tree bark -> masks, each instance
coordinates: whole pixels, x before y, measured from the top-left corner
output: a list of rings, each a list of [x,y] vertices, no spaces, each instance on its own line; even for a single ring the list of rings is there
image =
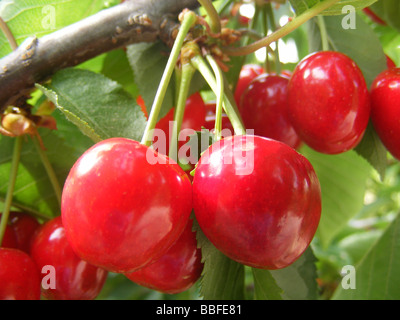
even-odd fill
[[[39,39],[35,37],[26,39],[16,50],[0,60],[0,115],[8,105],[16,105],[31,91],[35,84],[43,82],[50,78],[58,70],[77,65],[103,53],[135,43],[144,42],[153,42],[161,39],[169,45],[174,39],[174,30],[180,27],[176,17],[184,8],[195,9],[198,5],[197,0],[131,0],[105,10],[78,22]]]

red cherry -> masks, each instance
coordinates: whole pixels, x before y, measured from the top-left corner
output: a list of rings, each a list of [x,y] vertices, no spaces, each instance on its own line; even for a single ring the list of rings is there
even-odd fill
[[[396,65],[394,61],[387,55],[384,56],[386,56],[387,66],[388,69],[395,68],[396,68]]]
[[[288,117],[288,89],[289,77],[267,74],[263,74],[253,80],[242,96],[242,100],[239,109],[246,129],[254,129],[254,134],[277,140],[283,142],[296,149],[300,146],[301,141],[291,124]]]
[[[2,241],[0,244],[1,247],[8,248],[14,248],[14,249],[18,248],[17,239],[14,231],[12,227],[8,224],[7,223],[5,230]],[[0,215],[0,220],[1,218],[1,213]]]
[[[61,217],[56,217],[44,224],[36,234],[32,243],[31,256],[40,270],[47,265],[55,268],[48,273],[41,273],[43,283],[45,277],[50,276],[54,271],[54,288],[42,288],[42,294],[46,299],[53,300],[92,300],[97,297],[104,285],[108,272],[103,269],[94,266],[79,258],[73,251],[65,236],[65,230],[62,224]]]
[[[385,146],[388,150],[396,159],[400,160],[400,77],[400,68],[394,68],[384,71],[376,77],[371,87],[371,99],[372,103],[371,116],[371,120],[378,135]]]
[[[338,154],[354,148],[361,140],[368,124],[370,112],[370,99],[368,89],[362,73],[353,60],[339,52],[324,51],[312,54],[305,58],[297,65],[289,82],[288,92],[289,96],[289,117],[292,124],[302,141],[317,151],[328,154]]]
[[[228,137],[213,144],[200,158],[193,181],[193,204],[194,212],[200,227],[209,240],[223,253],[232,259],[249,266],[266,269],[276,269],[283,268],[291,264],[306,250],[315,234],[319,222],[321,210],[321,196],[319,182],[313,168],[308,160],[287,145],[278,141],[258,136],[245,135]]]
[[[21,250],[8,248],[0,248],[0,300],[40,300],[40,285],[39,270],[29,255]]]
[[[132,273],[125,274],[130,280],[138,284],[151,289],[170,294],[176,294],[188,290],[200,277],[203,267],[201,260],[201,251],[197,246],[196,234],[192,230],[192,220],[189,220],[185,230],[177,241],[162,257],[152,264]]]
[[[35,233],[39,228],[41,224],[33,217],[23,212],[18,212],[14,211],[10,213],[10,222],[11,226],[14,231],[16,237],[17,243],[17,248],[29,254],[30,252],[31,239]]]
[[[62,196],[62,218],[68,240],[72,248],[81,259],[112,272],[127,272],[136,270],[158,259],[178,238],[184,230],[192,209],[192,185],[186,174],[174,161],[135,141],[123,138],[111,138],[98,143],[86,151],[73,166],[66,180]]]
[[[247,64],[242,66],[242,68],[240,72],[238,81],[235,88],[234,97],[237,105],[240,105],[240,103],[242,95],[247,88],[251,81],[257,77],[265,72],[263,68],[260,66],[256,64]]]

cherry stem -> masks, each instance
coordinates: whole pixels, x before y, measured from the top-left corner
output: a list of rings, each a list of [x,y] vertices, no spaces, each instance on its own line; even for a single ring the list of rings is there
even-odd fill
[[[189,31],[195,23],[197,19],[197,17],[195,13],[191,11],[184,12],[183,20],[176,39],[163,74],[150,112],[149,117],[142,139],[141,143],[147,146],[151,145],[153,138],[153,131],[156,125],[161,107],[172,75],[182,47],[184,41]]]
[[[190,87],[191,81],[196,70],[188,63],[184,63],[182,66],[182,71],[176,108],[175,111],[173,128],[169,151],[169,157],[178,162],[178,150],[177,150],[179,135],[181,129],[181,125],[183,120],[186,103]]]
[[[215,130],[214,137],[215,141],[221,140],[222,122],[222,114],[224,99],[224,81],[222,72],[214,58],[210,55],[207,55],[206,58],[213,70],[216,78],[216,109]]]
[[[35,136],[34,135],[33,140],[34,144],[36,148],[41,159],[41,161],[45,169],[54,190],[55,194],[55,195],[60,206],[61,208],[61,203],[62,189],[59,182],[53,167],[44,149],[39,140],[39,137]]]
[[[14,50],[18,48],[18,45],[13,34],[12,33],[5,21],[0,17],[0,28],[6,37],[13,51]]]
[[[227,96],[226,89],[224,93],[223,107],[233,127],[236,134],[245,134],[245,128],[243,122],[239,113],[236,104]],[[215,94],[218,95],[217,86],[217,82],[212,71],[210,69],[203,57],[200,55],[196,55],[191,58],[191,63],[200,73],[206,81]]]
[[[318,23],[320,31],[321,36],[322,48],[323,51],[328,51],[329,49],[328,35],[327,33],[325,21],[323,17],[322,16],[318,16]]]
[[[198,1],[206,11],[210,19],[210,27],[213,33],[218,34],[221,32],[221,24],[219,15],[214,6],[210,0],[198,0]]]
[[[277,30],[277,26],[275,20],[274,12],[272,6],[272,5],[270,2],[265,5],[266,15],[267,15],[273,32],[274,32]],[[281,70],[281,64],[279,56],[279,41],[280,40],[276,41],[275,58],[275,70],[278,75],[280,74]]]
[[[256,41],[249,45],[241,47],[227,47],[223,48],[224,53],[233,56],[247,55],[252,53],[264,47],[268,46],[272,43],[277,41],[290,33],[311,19],[330,7],[336,3],[341,0],[325,0],[327,1],[320,2],[304,12],[282,27],[277,30],[266,37],[257,41]]]
[[[12,203],[13,195],[15,187],[18,171],[19,164],[21,155],[22,145],[23,139],[21,135],[15,138],[14,148],[12,158],[11,168],[10,173],[9,180],[6,197],[5,199],[3,212],[1,217],[0,228],[0,246],[1,246],[8,221],[9,216]]]

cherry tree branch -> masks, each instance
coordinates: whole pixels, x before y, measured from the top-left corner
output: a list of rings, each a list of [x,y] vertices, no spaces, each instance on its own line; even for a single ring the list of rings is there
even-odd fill
[[[35,83],[43,83],[59,70],[77,65],[106,52],[132,44],[142,42],[152,42],[161,40],[171,46],[179,26],[177,15],[185,8],[193,9],[199,6],[198,0],[130,0],[105,10],[39,39],[35,37],[26,39],[17,49],[0,60],[0,114],[9,105],[17,105],[23,101],[33,88]]]

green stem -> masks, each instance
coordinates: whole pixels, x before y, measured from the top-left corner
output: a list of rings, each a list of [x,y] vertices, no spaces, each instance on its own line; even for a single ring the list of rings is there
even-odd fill
[[[141,143],[147,146],[151,145],[153,137],[153,130],[155,127],[165,94],[167,89],[179,55],[181,49],[186,36],[189,31],[195,23],[197,18],[196,14],[192,11],[188,11],[184,16],[182,23],[175,41],[170,55],[165,69],[161,79],[151,110],[147,124],[142,139]]]
[[[265,5],[265,7],[266,13],[270,22],[271,27],[273,32],[274,32],[277,30],[277,26],[275,20],[274,12],[272,6],[272,5],[270,2]],[[280,40],[276,41],[275,58],[275,70],[278,75],[280,74],[281,70],[281,64],[279,56],[279,41]]]
[[[37,136],[34,136],[33,139],[34,144],[41,159],[41,161],[45,169],[53,188],[58,202],[61,207],[61,203],[62,189],[59,182],[54,170],[54,169],[48,157],[46,152],[43,149],[39,141]]]
[[[214,59],[211,55],[207,55],[206,58],[213,70],[216,78],[216,108],[215,131],[214,136],[216,141],[221,140],[222,122],[222,113],[224,98],[224,80],[222,72],[218,65]]]
[[[11,31],[5,21],[0,17],[0,28],[6,37],[12,49],[12,50],[16,50],[18,47],[18,45]]]
[[[1,217],[0,228],[0,247],[2,242],[7,224],[12,204],[12,200],[17,176],[21,153],[23,137],[19,136],[15,138],[14,150],[12,157],[11,169],[10,173],[8,186],[4,206],[3,213]]]
[[[236,48],[228,47],[223,48],[223,51],[227,54],[233,56],[247,55],[256,51],[261,48],[268,46],[273,42],[275,42],[287,35],[311,19],[330,7],[336,3],[341,0],[327,0],[317,4],[304,12],[285,25],[268,36],[247,46],[239,47]]]
[[[322,16],[318,16],[317,18],[321,36],[322,46],[322,50],[324,51],[328,51],[329,49],[328,35],[327,32],[324,18]]]
[[[191,58],[191,64],[199,71],[215,94],[218,95],[217,86],[217,82],[212,71],[210,69],[205,60],[199,54]],[[245,134],[245,129],[240,115],[238,111],[236,106],[228,98],[225,90],[224,99],[224,104],[223,102],[224,109],[233,127],[236,134]]]
[[[214,6],[210,0],[198,0],[198,1],[206,11],[210,19],[210,27],[212,31],[212,32],[217,34],[221,32],[221,26],[220,19],[219,15]]]
[[[169,157],[178,162],[178,152],[177,147],[178,145],[179,133],[181,129],[181,125],[183,120],[186,103],[190,87],[191,81],[196,70],[188,63],[184,63],[182,67],[181,81],[179,87],[179,92],[177,101],[177,105],[175,111],[173,130],[170,145],[169,153]]]

